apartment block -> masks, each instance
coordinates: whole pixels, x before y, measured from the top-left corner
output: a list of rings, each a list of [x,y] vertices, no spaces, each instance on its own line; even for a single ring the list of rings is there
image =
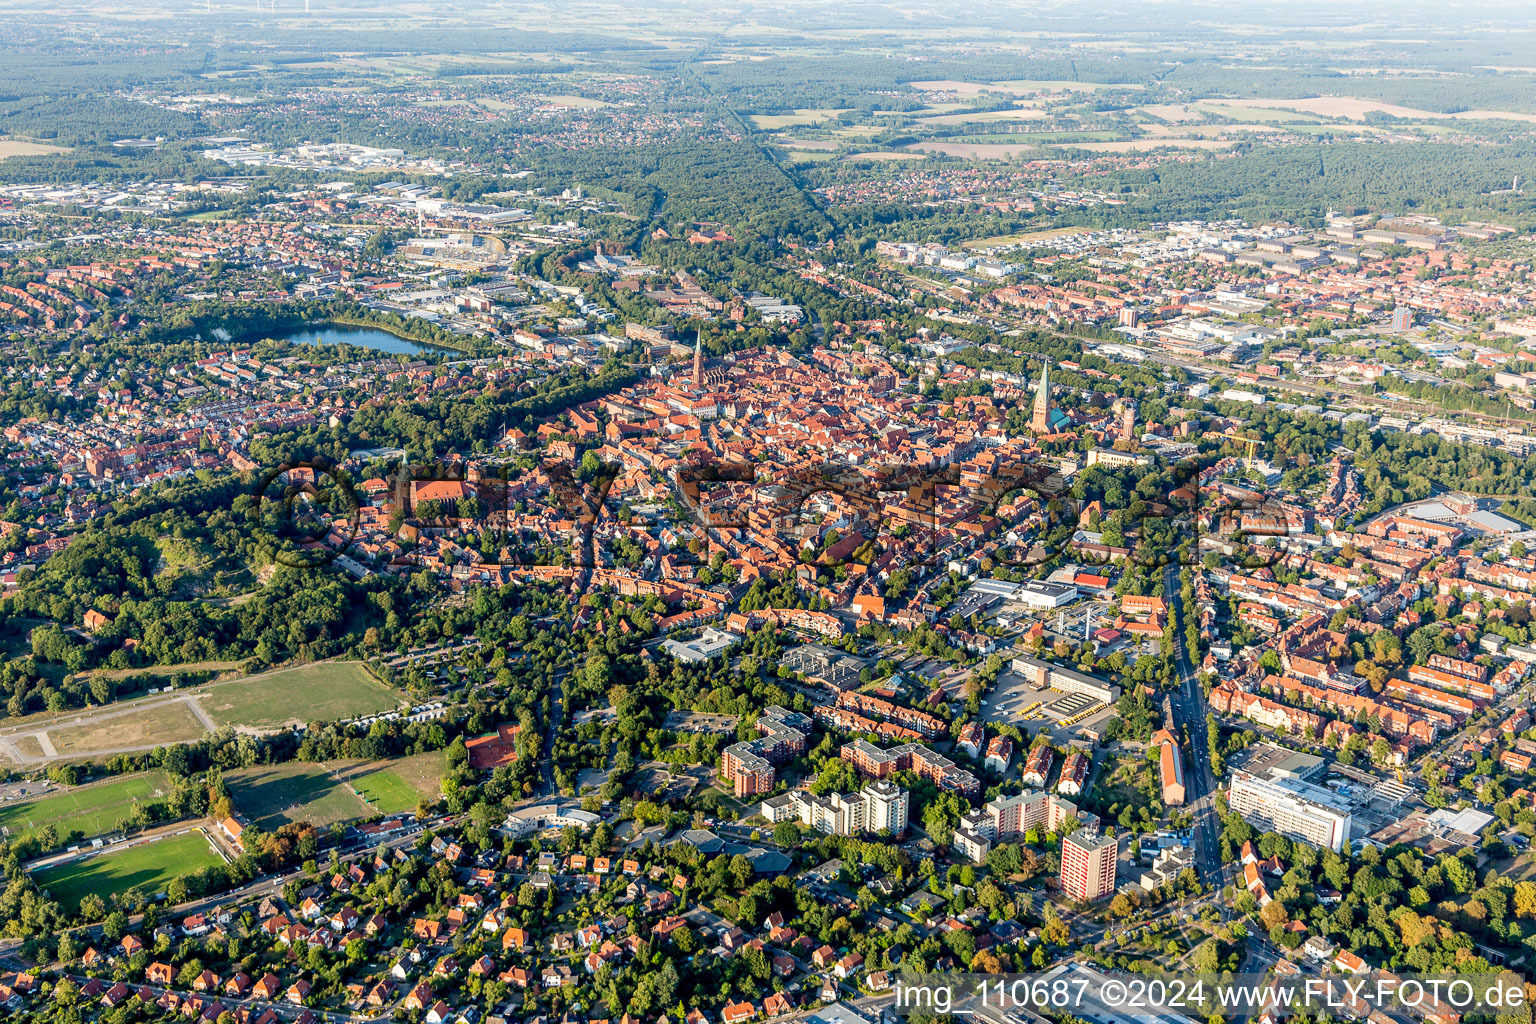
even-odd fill
[[[860,738],[846,744],[840,749],[840,756],[869,778],[884,779],[901,770],[910,770],[940,787],[972,798],[981,792],[981,784],[974,774],[958,766],[948,758],[920,744],[910,743],[884,750]]]
[[[761,736],[754,740],[730,744],[722,753],[720,776],[723,782],[731,784],[736,797],[741,798],[771,792],[776,777],[775,764],[787,761],[804,752],[807,736],[812,730],[811,718],[775,705],[766,709],[756,723]]]
[[[1096,815],[1080,811],[1077,805],[1066,799],[1038,790],[1030,790],[1017,794],[996,797],[982,808],[966,814],[953,834],[952,849],[979,863],[996,843],[1020,838],[1031,829],[1042,828],[1048,831],[1057,831],[1068,822],[1097,826],[1099,820]]]
[[[1062,891],[1077,902],[1091,902],[1113,893],[1115,885],[1118,840],[1097,830],[1084,828],[1073,832],[1063,840],[1061,850],[1060,880]]]
[[[907,791],[886,780],[876,780],[856,794],[831,794],[819,796],[807,790],[797,790],[763,801],[761,813],[773,823],[796,820],[808,827],[830,834],[851,835],[888,829],[893,836],[901,836],[907,828],[909,797]]]

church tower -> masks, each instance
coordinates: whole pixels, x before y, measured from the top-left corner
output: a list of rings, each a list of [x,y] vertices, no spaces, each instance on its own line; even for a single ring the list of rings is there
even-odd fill
[[[1035,434],[1045,434],[1050,432],[1050,414],[1051,410],[1049,372],[1049,358],[1047,357],[1039,382],[1033,405],[1032,429]]]
[[[703,388],[703,369],[702,336],[700,331],[696,331],[696,343],[693,358],[692,383],[695,388]]]

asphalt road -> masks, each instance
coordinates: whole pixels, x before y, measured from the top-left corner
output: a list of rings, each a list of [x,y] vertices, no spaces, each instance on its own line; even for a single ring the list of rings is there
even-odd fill
[[[1218,890],[1226,884],[1228,868],[1221,859],[1219,837],[1221,829],[1215,806],[1217,781],[1211,768],[1206,722],[1207,706],[1184,644],[1181,628],[1176,627],[1174,633],[1175,667],[1179,677],[1179,685],[1170,696],[1176,726],[1190,737],[1186,769],[1186,806],[1194,818],[1192,833],[1196,864],[1203,881]],[[1165,591],[1177,622],[1182,623],[1178,571],[1180,567],[1176,564],[1165,568]]]
[[[556,793],[556,789],[553,770],[554,764],[554,750],[561,726],[564,712],[563,699],[563,681],[565,674],[563,671],[556,673],[552,680],[549,694],[551,702],[551,710],[542,743],[540,773],[540,794],[550,795]]]

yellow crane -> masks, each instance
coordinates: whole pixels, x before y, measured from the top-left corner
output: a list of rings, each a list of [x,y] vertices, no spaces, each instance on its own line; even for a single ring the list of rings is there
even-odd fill
[[[1255,438],[1235,433],[1231,431],[1226,431],[1219,435],[1225,439],[1245,445],[1247,449],[1245,468],[1250,468],[1258,446],[1263,443],[1262,439]]]

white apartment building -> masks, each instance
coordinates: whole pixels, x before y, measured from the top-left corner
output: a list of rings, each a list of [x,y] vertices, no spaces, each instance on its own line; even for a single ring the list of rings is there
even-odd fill
[[[805,826],[835,835],[854,835],[888,829],[893,836],[901,836],[907,828],[909,797],[907,791],[886,780],[875,780],[858,793],[819,796],[807,790],[799,789],[762,801],[761,814],[773,823],[797,820]]]
[[[1340,851],[1349,838],[1352,816],[1349,810],[1340,806],[1338,795],[1323,787],[1288,777],[1266,778],[1239,770],[1234,772],[1229,794],[1229,806],[1255,827],[1318,846]]]

